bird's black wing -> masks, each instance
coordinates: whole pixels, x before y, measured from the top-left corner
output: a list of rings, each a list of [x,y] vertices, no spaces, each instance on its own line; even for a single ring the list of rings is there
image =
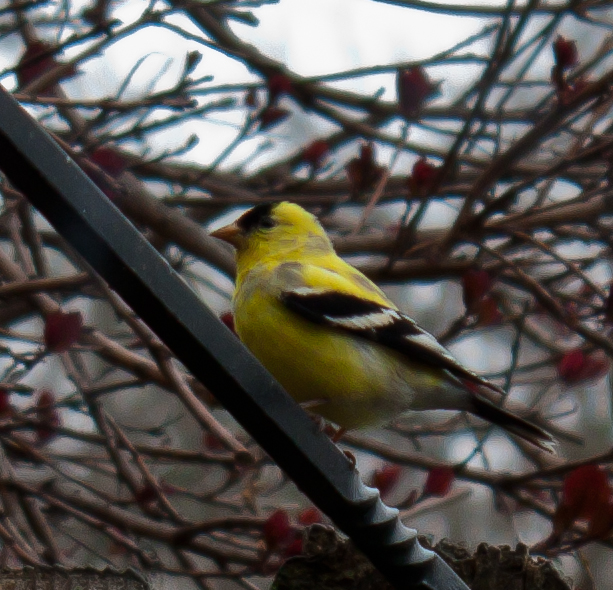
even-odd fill
[[[457,377],[486,387],[494,391],[502,393],[500,388],[475,374],[460,363],[429,333],[421,328],[408,316],[390,307],[352,295],[338,292],[324,291],[308,287],[302,287],[283,292],[280,298],[283,304],[290,310],[315,323],[327,326],[373,341],[403,354],[412,360],[445,370]]]

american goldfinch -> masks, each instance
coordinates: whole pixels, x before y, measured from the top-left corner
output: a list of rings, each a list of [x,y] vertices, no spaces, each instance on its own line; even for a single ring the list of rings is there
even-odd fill
[[[495,405],[485,394],[486,390],[502,393],[499,388],[466,368],[432,336],[399,310],[374,283],[338,256],[323,228],[315,217],[296,204],[284,202],[276,204],[260,204],[245,213],[235,222],[210,234],[231,244],[236,248],[237,272],[236,287],[233,299],[235,328],[242,341],[297,402],[344,429],[381,425],[409,410],[461,410],[470,412],[546,450],[552,450],[553,438],[544,430]]]

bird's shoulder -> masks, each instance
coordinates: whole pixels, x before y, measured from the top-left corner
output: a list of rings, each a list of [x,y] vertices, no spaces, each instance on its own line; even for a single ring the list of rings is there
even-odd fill
[[[284,297],[289,293],[309,293],[326,294],[332,297],[336,294],[344,297],[348,296],[395,309],[395,305],[390,301],[378,287],[359,271],[340,259],[330,258],[324,258],[317,263],[301,262],[286,262],[278,265],[274,270],[271,276],[271,284],[279,297]]]

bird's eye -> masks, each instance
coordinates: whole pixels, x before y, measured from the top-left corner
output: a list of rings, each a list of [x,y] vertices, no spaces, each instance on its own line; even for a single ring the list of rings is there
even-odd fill
[[[263,218],[262,218],[260,222],[260,227],[264,229],[270,229],[274,227],[275,226],[275,222],[274,221],[271,217],[267,216]]]

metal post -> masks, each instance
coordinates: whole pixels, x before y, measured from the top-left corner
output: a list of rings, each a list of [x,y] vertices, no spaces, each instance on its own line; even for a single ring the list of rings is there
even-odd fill
[[[401,524],[397,511],[382,504],[377,490],[367,487],[347,459],[196,295],[134,227],[41,127],[4,90],[0,88],[0,168],[9,179],[150,327],[186,367],[205,385],[299,487],[346,534],[397,589],[467,590],[466,586],[436,554],[421,547],[414,531]]]

